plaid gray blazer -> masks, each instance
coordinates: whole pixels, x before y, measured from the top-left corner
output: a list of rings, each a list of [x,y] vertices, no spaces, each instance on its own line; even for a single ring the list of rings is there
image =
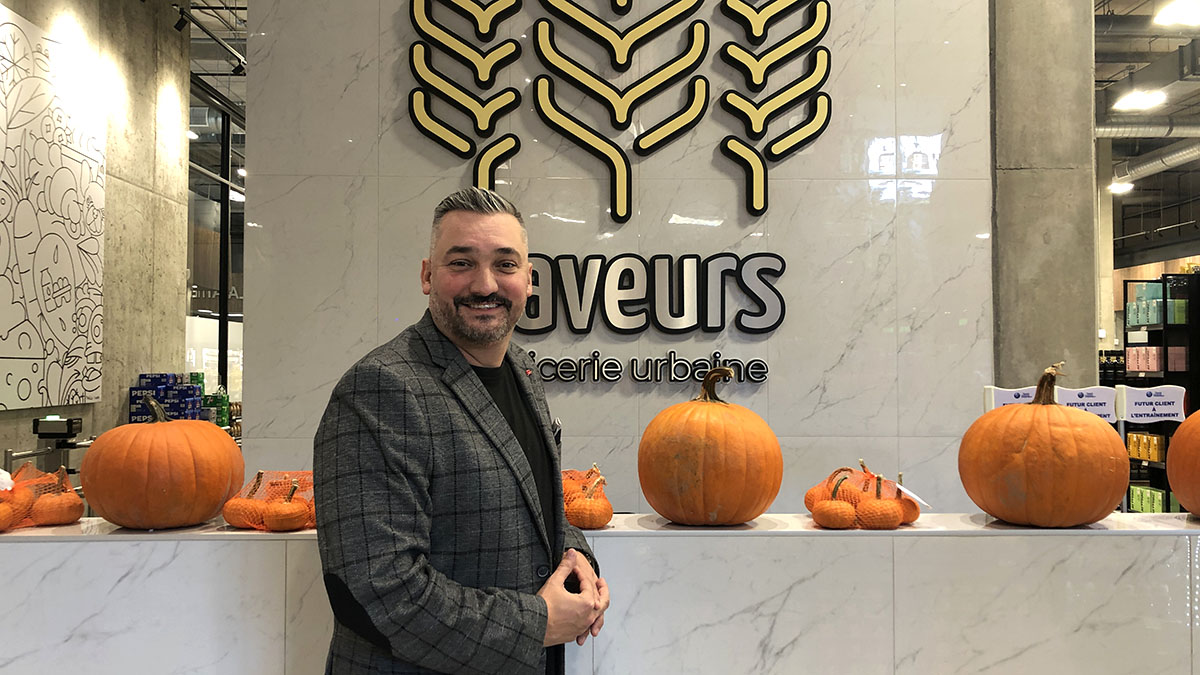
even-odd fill
[[[428,310],[421,320],[356,363],[336,385],[314,439],[314,474],[318,543],[326,585],[336,620],[326,668],[328,673],[546,673],[547,650],[542,647],[546,621],[546,604],[535,594],[568,547],[591,554],[581,532],[564,521],[560,481],[555,480],[556,530],[547,534],[528,460],[497,407],[459,350],[435,328]],[[541,423],[555,472],[559,471],[559,455],[543,388],[525,351],[511,344],[505,362],[516,370],[523,395]],[[562,671],[562,650],[550,650],[551,671]]]

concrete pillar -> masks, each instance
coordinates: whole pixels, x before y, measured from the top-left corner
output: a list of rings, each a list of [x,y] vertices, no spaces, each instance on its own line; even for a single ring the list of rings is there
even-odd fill
[[[995,379],[998,386],[1012,387],[1033,384],[1046,365],[1061,360],[1067,361],[1065,386],[1087,386],[1097,384],[1097,298],[1093,124],[1094,23],[1092,2],[1080,0],[992,0],[993,155],[995,164],[993,264]]]

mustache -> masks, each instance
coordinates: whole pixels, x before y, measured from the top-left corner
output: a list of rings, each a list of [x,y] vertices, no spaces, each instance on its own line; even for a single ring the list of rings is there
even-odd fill
[[[456,308],[469,304],[477,304],[494,303],[504,307],[510,310],[512,305],[511,301],[497,294],[492,294],[487,296],[473,295],[455,297],[454,304]]]

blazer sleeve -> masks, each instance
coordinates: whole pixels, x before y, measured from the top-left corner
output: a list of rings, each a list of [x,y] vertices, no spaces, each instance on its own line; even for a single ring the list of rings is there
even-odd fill
[[[335,388],[314,440],[314,478],[320,554],[333,612],[340,622],[401,660],[440,672],[473,673],[534,673],[542,657],[547,618],[546,603],[536,595],[497,588],[472,588],[455,583],[428,563],[431,520],[429,486],[433,456],[429,431],[417,396],[396,371],[381,364],[364,361],[352,368]]]
[[[575,526],[567,524],[565,535],[565,549],[574,549],[584,554],[593,569],[598,577],[600,574],[600,567],[581,530]]]

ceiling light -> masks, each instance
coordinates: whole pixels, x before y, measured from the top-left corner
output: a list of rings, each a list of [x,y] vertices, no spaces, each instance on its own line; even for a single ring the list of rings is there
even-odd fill
[[[1149,91],[1133,90],[1118,99],[1113,106],[1113,110],[1124,111],[1136,111],[1147,110],[1158,106],[1162,104],[1166,101],[1166,94],[1161,90]]]
[[[244,177],[243,178],[247,176],[247,172],[245,168],[239,168],[237,169],[237,173],[240,177]]]
[[[186,133],[187,133],[187,137],[191,140],[197,140],[199,139],[199,135],[195,132],[189,129]]]
[[[1161,9],[1154,17],[1154,23],[1161,25],[1177,25],[1200,26],[1200,0],[1174,0]]]
[[[244,194],[238,191],[234,190],[230,190],[230,201],[235,202],[245,202],[246,199]]]
[[[1109,191],[1114,194],[1123,194],[1131,191],[1135,186],[1131,183],[1115,181],[1108,186]]]

